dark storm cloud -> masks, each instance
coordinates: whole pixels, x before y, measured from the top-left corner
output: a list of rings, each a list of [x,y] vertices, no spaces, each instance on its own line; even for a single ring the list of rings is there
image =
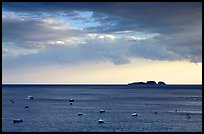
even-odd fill
[[[184,2],[178,3],[180,2],[151,2],[147,3],[139,2],[126,2],[128,3],[120,2],[80,2],[76,3],[72,2],[53,2],[55,3],[44,2],[34,3],[36,2],[23,3],[17,2],[19,3],[9,3],[3,3],[3,6],[5,9],[17,12],[28,12],[32,13],[43,12],[51,13],[52,12],[64,12],[70,14],[69,11],[93,11],[94,13],[93,17],[98,21],[103,22],[102,24],[110,24],[111,21],[116,23],[115,27],[113,26],[106,30],[106,32],[110,31],[135,29],[140,30],[148,29],[148,31],[157,32],[176,32],[177,30],[181,30],[190,24],[195,23],[201,23],[202,12],[202,6],[200,2],[194,3]],[[95,27],[98,32],[102,28]]]
[[[109,3],[103,2],[3,2],[3,8],[7,10],[18,12],[41,12],[60,11],[67,12],[65,11],[76,10],[74,11],[79,10],[103,10],[107,9],[107,5],[112,5],[115,3],[113,2],[107,2]]]

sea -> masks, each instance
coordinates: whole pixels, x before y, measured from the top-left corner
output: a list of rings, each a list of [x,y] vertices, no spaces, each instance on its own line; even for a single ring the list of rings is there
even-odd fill
[[[171,88],[153,88],[149,87],[145,88],[130,87],[126,85],[2,85],[2,131],[5,132],[202,132],[202,85],[195,88],[193,87],[183,86]],[[17,119],[21,119],[24,121],[15,123],[13,122]],[[31,96],[35,99],[28,99],[28,96]],[[103,120],[103,123],[99,123],[99,119]],[[69,100],[71,99],[75,101],[71,103]],[[100,113],[100,110],[104,110],[105,112]],[[135,113],[136,117],[131,115]],[[82,113],[82,116],[77,114]]]

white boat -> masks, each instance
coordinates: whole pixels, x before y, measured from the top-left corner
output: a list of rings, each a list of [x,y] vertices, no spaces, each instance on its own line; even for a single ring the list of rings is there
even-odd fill
[[[101,118],[100,120],[99,118],[98,123],[104,123],[104,122]]]
[[[13,123],[23,122],[23,120],[21,119],[15,119],[14,118]]]
[[[12,100],[8,103],[15,103],[14,100]]]
[[[105,110],[100,110],[100,113],[105,113]]]
[[[78,117],[79,116],[85,115],[82,113],[78,113]]]
[[[29,95],[27,98],[29,100],[33,100],[34,98],[34,97]]]
[[[138,116],[138,114],[136,113],[134,113],[130,115],[134,116]]]

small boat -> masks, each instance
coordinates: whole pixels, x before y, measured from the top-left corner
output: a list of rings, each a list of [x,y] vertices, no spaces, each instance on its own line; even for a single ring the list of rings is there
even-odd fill
[[[34,98],[34,97],[29,95],[27,98],[29,100],[33,100]]]
[[[74,103],[70,102],[70,106],[71,105]]]
[[[15,103],[12,99],[9,103]]]
[[[79,116],[85,115],[82,113],[78,113],[78,117]]]
[[[74,99],[69,99],[69,102],[74,102]]]
[[[29,106],[25,106],[25,108],[29,108]]]
[[[159,114],[156,112],[154,112],[154,114]]]
[[[105,113],[105,110],[100,110],[100,113]]]
[[[188,113],[186,113],[187,117],[190,118],[191,118],[190,114]]]
[[[23,120],[21,119],[15,119],[14,118],[13,123],[23,122]]]
[[[99,125],[100,123],[104,123],[105,122],[101,119],[98,120]]]
[[[130,115],[134,116],[138,116],[138,114],[136,113],[134,113]]]

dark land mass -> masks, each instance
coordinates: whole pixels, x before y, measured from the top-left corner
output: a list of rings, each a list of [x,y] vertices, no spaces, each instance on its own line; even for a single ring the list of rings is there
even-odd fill
[[[167,89],[165,88],[170,89],[185,89],[183,88],[188,89],[202,89],[202,85],[196,84],[198,85],[194,84],[188,84],[190,85],[186,84],[167,84],[164,82],[160,81],[157,83],[154,81],[147,81],[146,83],[144,82],[136,82],[130,83],[126,86],[133,88],[162,88]]]

